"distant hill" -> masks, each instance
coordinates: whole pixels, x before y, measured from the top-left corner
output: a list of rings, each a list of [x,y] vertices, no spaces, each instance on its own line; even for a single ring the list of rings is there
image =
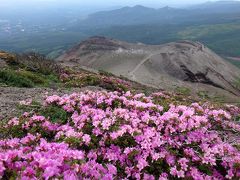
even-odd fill
[[[186,16],[186,10],[178,9],[167,7],[162,8],[158,9],[150,8],[139,5],[137,5],[133,7],[125,7],[118,9],[110,11],[104,11],[96,13],[89,15],[89,17],[82,21],[79,25],[82,26],[104,27],[108,26],[119,25],[127,25],[146,24],[150,24],[158,22],[159,23],[165,23],[168,21],[174,20],[176,18],[180,18],[184,16]]]
[[[124,7],[119,9],[108,11],[103,11],[95,13],[90,15],[85,19],[76,24],[76,28],[90,27],[96,27],[94,28],[123,25],[156,24],[179,24],[185,22],[197,24],[202,22],[209,23],[217,23],[220,21],[222,22],[227,20],[232,22],[234,20],[239,19],[239,17],[232,17],[233,14],[240,13],[240,1],[218,1],[216,2],[209,2],[202,4],[196,5],[189,8],[181,9],[168,7],[164,7],[159,9],[150,8],[139,5],[132,7]]]
[[[181,9],[166,7],[157,9],[145,7],[140,5],[129,7],[118,8],[114,10],[103,11],[91,14],[87,18],[83,19],[80,15],[76,17],[75,13],[65,16],[65,18],[60,18],[60,23],[54,24],[52,19],[47,16],[52,16],[50,12],[45,15],[43,26],[35,26],[39,21],[34,20],[34,17],[26,16],[30,23],[26,25],[22,23],[21,28],[26,26],[23,32],[15,28],[16,26],[11,27],[14,33],[8,33],[0,31],[0,49],[16,52],[31,51],[36,51],[51,57],[56,57],[67,49],[81,41],[93,36],[104,36],[134,43],[138,42],[155,45],[164,43],[168,43],[173,41],[186,40],[198,41],[206,45],[221,56],[232,57],[240,57],[240,1],[220,1],[218,2],[209,2],[193,6],[189,8]],[[8,23],[2,26],[8,29]],[[238,63],[233,62],[238,65]]]
[[[210,13],[239,13],[240,11],[240,1],[227,1],[222,0],[224,1],[220,1],[212,2],[210,1],[205,3],[193,6],[189,9],[191,9],[198,11],[200,10],[202,11]]]
[[[199,41],[205,44],[219,54],[225,56],[240,56],[240,1],[222,1],[218,2],[210,2],[193,6],[185,9],[180,9],[168,7],[158,9],[150,8],[142,6],[126,7],[110,11],[104,11],[96,13],[70,27],[69,31],[82,32],[88,36],[92,36],[97,35],[110,37],[130,42],[140,42],[150,44],[156,44],[167,43],[173,41],[189,39],[195,41]]]
[[[57,60],[68,66],[78,66],[100,70],[104,70],[120,76],[121,75],[132,80],[146,85],[164,89],[172,89],[178,87],[187,87],[193,91],[209,91],[213,93],[230,94],[240,96],[240,88],[237,84],[240,76],[240,70],[225,61],[220,57],[202,44],[197,42],[187,41],[183,41],[161,45],[132,44],[112,39],[108,39],[103,37],[94,37],[85,41],[74,47],[58,58]]]

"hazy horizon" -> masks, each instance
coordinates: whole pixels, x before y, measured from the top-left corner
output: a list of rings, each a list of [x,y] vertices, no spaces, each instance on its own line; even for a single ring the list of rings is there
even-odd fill
[[[147,44],[160,44],[185,39],[202,41],[207,45],[220,54],[231,54],[231,56],[238,56],[240,47],[240,38],[239,34],[240,24],[239,16],[240,10],[240,1],[227,1],[227,3],[214,3],[204,4],[207,2],[215,2],[217,1],[199,0],[130,0],[132,1],[124,0],[120,1],[114,0],[95,0],[91,1],[75,0],[0,0],[0,49],[17,52],[36,51],[46,55],[55,56],[64,50],[92,36],[100,35],[117,39],[129,42],[141,42]],[[131,9],[120,9],[127,6],[132,7],[137,5],[158,9],[160,11],[133,8]],[[161,8],[166,6],[173,7],[169,11]],[[224,41],[228,45],[222,46]],[[227,50],[229,45],[231,50]]]
[[[175,7],[191,5],[198,4],[206,2],[213,2],[218,0],[210,0],[212,1],[204,0],[194,0],[196,1],[188,0],[161,0],[163,1],[155,0],[133,0],[129,2],[128,0],[117,1],[113,0],[95,0],[90,2],[74,0],[1,0],[1,2],[0,6],[7,6],[18,7],[22,7],[26,6],[26,7],[35,5],[54,6],[58,6],[67,5],[71,6],[72,5],[77,5],[87,7],[104,7],[109,8],[107,7],[122,6],[127,6],[142,5],[151,7],[155,7],[170,6],[175,6]]]

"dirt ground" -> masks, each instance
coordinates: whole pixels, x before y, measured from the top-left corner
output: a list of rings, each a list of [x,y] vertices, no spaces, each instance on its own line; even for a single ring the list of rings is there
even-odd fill
[[[47,88],[27,88],[7,87],[0,87],[0,120],[7,119],[8,119],[15,116],[19,113],[19,109],[17,107],[19,104],[19,102],[24,100],[31,99],[38,102],[43,102],[47,94],[48,95],[55,95],[53,94],[60,95],[69,94],[75,92],[79,92],[87,90],[91,90],[93,91],[97,90],[101,90],[101,88],[95,87],[76,88],[68,89],[63,89],[55,90]]]

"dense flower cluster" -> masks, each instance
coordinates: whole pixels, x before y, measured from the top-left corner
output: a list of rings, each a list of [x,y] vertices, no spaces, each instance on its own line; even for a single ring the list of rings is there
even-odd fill
[[[94,92],[89,91],[82,93],[76,93],[60,97],[55,95],[47,98],[45,102],[45,106],[53,105],[63,108],[69,115],[68,123],[53,123],[50,118],[38,114],[24,113],[21,117],[10,120],[5,128],[18,130],[22,132],[21,136],[0,140],[0,176],[4,178],[41,179],[57,178],[70,179],[144,179],[148,180],[155,179],[175,179],[180,178],[201,180],[202,179],[240,179],[240,159],[239,142],[231,143],[224,141],[221,131],[225,129],[234,133],[240,133],[240,125],[233,121],[233,117],[238,117],[239,108],[232,106],[227,110],[209,108],[207,105],[202,106],[196,103],[187,106],[170,104],[167,108],[158,103],[160,98],[169,98],[162,93],[156,93],[148,98],[143,94],[134,95],[129,92],[122,94],[115,92]]]

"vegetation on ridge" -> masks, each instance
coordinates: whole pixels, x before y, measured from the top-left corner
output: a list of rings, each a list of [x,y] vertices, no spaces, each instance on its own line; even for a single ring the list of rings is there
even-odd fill
[[[20,87],[25,87],[29,88],[36,87],[64,88],[79,88],[89,86],[96,86],[112,91],[122,91],[135,90],[139,90],[145,87],[135,82],[131,82],[124,78],[115,76],[112,74],[103,71],[99,71],[99,73],[94,73],[86,71],[82,69],[74,70],[66,67],[62,67],[52,60],[46,58],[45,56],[34,53],[29,53],[27,54],[17,54],[14,59],[6,59],[7,65],[0,70],[0,82],[2,85]]]
[[[240,177],[239,171],[240,143],[238,136],[240,131],[239,118],[240,108],[236,106],[227,106],[220,109],[207,104],[192,103],[188,105],[172,104],[172,95],[161,92],[146,96],[142,94],[122,93],[101,91],[97,92],[86,91],[62,96],[53,95],[46,98],[42,110],[38,108],[34,111],[26,112],[19,117],[14,118],[1,126],[0,130],[5,137],[0,144],[2,157],[8,157],[0,159],[0,176],[4,179],[31,178],[40,178],[48,179],[52,178],[73,179],[85,178],[100,179],[130,178],[139,179],[212,179],[236,179]],[[31,106],[31,103],[25,102],[25,106]],[[236,141],[230,141],[233,136]]]

